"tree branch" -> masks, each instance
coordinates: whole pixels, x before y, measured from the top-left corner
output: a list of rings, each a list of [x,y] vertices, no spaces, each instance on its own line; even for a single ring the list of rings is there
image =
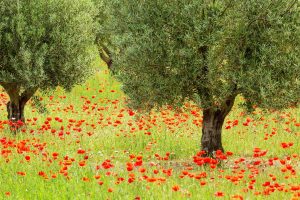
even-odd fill
[[[111,53],[108,48],[104,45],[101,45],[98,49],[99,55],[103,61],[107,64],[108,68],[111,69],[112,64]]]
[[[20,98],[21,102],[25,103],[26,105],[26,103],[34,94],[38,89],[38,87],[33,87],[28,89],[27,89],[21,94]]]
[[[224,10],[221,12],[220,17],[222,17],[230,7],[231,7],[234,0],[231,0],[226,6]]]
[[[294,0],[291,4],[280,16],[282,17],[286,14],[295,6],[298,1],[299,0]]]
[[[19,99],[19,95],[20,89],[19,85],[15,83],[1,83],[2,86],[8,95],[11,101],[13,102],[18,100]]]
[[[271,7],[275,2],[276,1],[272,1],[269,5],[265,10],[265,12],[260,15],[256,18],[249,22],[248,27],[250,27],[250,25],[251,25],[258,20],[263,19],[265,18],[268,13],[268,12]]]

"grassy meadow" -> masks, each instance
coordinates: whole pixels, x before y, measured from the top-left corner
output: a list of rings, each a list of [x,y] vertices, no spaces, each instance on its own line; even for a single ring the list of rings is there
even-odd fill
[[[223,143],[226,153],[223,161],[218,163],[207,159],[208,164],[201,164],[201,159],[197,154],[200,148],[202,114],[200,109],[188,101],[182,113],[176,113],[169,107],[153,112],[148,116],[141,116],[125,107],[125,96],[121,91],[121,85],[111,77],[105,66],[101,64],[93,77],[84,84],[73,89],[71,93],[66,93],[59,88],[48,96],[44,95],[39,101],[47,107],[48,113],[39,113],[38,108],[32,102],[28,103],[26,110],[26,125],[15,134],[11,133],[6,118],[7,114],[5,104],[8,100],[7,94],[0,90],[0,199],[7,199],[123,199],[260,199],[300,199],[300,108],[293,108],[283,111],[264,113],[258,110],[249,115],[239,108],[238,103],[242,101],[240,96],[227,119],[223,129]]]

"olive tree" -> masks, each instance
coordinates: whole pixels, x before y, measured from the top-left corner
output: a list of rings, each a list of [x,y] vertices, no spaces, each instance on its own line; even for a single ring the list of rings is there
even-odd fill
[[[74,85],[82,82],[91,72],[90,64],[93,59],[93,55],[90,49],[94,42],[95,22],[94,23],[95,11],[93,3],[87,0],[1,0],[0,5],[0,84],[5,90],[9,96],[10,100],[7,105],[8,111],[8,118],[13,121],[24,120],[24,108],[26,103],[34,94],[38,89],[45,90],[53,89],[60,86],[69,91]]]
[[[299,0],[175,0],[171,1],[159,0],[146,1],[142,0],[103,0],[105,7],[104,13],[106,18],[102,25],[102,33],[115,50],[112,52],[113,66],[116,75],[123,85],[123,90],[128,96],[130,106],[143,110],[160,107],[164,105],[181,105],[183,101],[191,100],[198,104],[203,110],[203,121],[201,147],[209,155],[218,150],[223,150],[221,139],[222,126],[225,118],[232,109],[236,97],[241,94],[245,99],[245,107],[250,108],[256,105],[263,109],[282,109],[298,103],[300,96],[300,14]]]

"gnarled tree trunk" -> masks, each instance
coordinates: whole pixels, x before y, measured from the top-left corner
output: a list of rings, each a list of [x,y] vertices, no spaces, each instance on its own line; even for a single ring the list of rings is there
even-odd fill
[[[203,156],[213,156],[214,152],[218,150],[224,151],[222,144],[221,134],[222,132],[222,127],[225,119],[228,114],[231,110],[233,106],[235,98],[235,96],[227,99],[221,107],[217,109],[210,108],[206,109],[203,110],[203,122],[202,133],[201,144],[202,150],[203,150],[207,153]]]
[[[1,84],[9,96],[10,100],[7,104],[8,120],[13,121],[11,122],[16,122],[20,121],[25,122],[25,118],[24,111],[25,106],[29,99],[33,96],[37,89],[38,88],[28,88],[25,90],[20,94],[20,87],[16,84],[3,83]]]

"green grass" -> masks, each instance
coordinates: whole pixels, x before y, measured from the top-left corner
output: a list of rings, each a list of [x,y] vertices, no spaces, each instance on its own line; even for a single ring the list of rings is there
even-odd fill
[[[232,199],[234,195],[239,195],[245,199],[289,199],[299,194],[300,190],[292,191],[290,186],[300,186],[299,176],[300,146],[299,142],[300,128],[295,124],[300,123],[300,109],[296,108],[274,113],[261,113],[257,111],[250,116],[244,115],[237,105],[226,119],[227,122],[237,120],[239,124],[229,129],[223,129],[223,142],[225,150],[233,152],[232,156],[215,169],[210,169],[210,166],[197,166],[193,161],[193,156],[200,150],[201,126],[201,111],[198,110],[199,116],[193,116],[189,110],[196,110],[195,106],[189,107],[185,113],[177,115],[172,111],[167,109],[160,112],[154,112],[148,117],[130,116],[124,102],[125,96],[120,90],[120,84],[109,76],[107,69],[101,66],[96,74],[82,86],[76,86],[70,94],[58,88],[52,95],[54,99],[44,96],[42,102],[49,112],[45,114],[38,114],[36,106],[29,104],[26,109],[27,125],[24,131],[13,135],[5,124],[6,112],[4,104],[0,106],[2,120],[0,124],[1,141],[0,146],[2,154],[0,158],[0,199],[134,199],[138,196],[142,199]],[[130,155],[142,155],[144,173],[139,171],[140,167],[135,167],[132,171],[128,172],[125,165],[129,162],[135,163],[136,159],[130,159]],[[258,158],[253,157],[253,151],[256,147],[268,151],[265,156]],[[98,171],[95,166],[100,166],[107,158],[115,166],[107,170],[101,167]],[[293,176],[290,171],[285,172],[281,171],[289,163],[296,172]],[[161,178],[165,181],[147,182],[144,176]],[[50,128],[46,130],[42,128],[47,117],[51,117]],[[196,179],[191,177],[202,172],[207,172],[207,178]],[[165,156],[167,152],[171,153],[168,160],[158,160],[155,155]],[[66,156],[73,159],[67,170],[61,170],[67,162]],[[267,195],[267,189],[271,190],[274,184],[282,187]],[[283,142],[293,142],[293,146],[286,148],[280,147]],[[234,184],[226,179],[232,177],[238,177],[239,181]],[[268,166],[268,159],[277,158],[273,166]],[[250,180],[255,180],[254,189],[248,189]],[[88,156],[84,167],[79,166],[85,155]],[[136,180],[132,183],[128,183],[128,179],[133,173]],[[224,192],[224,197],[218,197],[214,195],[217,191]],[[190,175],[180,178],[183,171],[188,171]],[[248,126],[242,125],[248,118],[252,118]],[[169,177],[163,170],[171,169],[172,173]],[[267,187],[262,186],[266,181],[270,181],[271,186]],[[78,148],[86,151],[83,155],[77,153]],[[237,164],[233,161],[244,158],[244,162]],[[46,173],[47,178],[38,175],[42,171]],[[177,192],[171,188],[176,185],[180,186]],[[58,155],[55,160],[51,154],[56,151]],[[252,165],[257,160],[261,161],[260,165]],[[55,121],[55,117],[62,119],[62,123]],[[18,175],[17,172],[26,172],[25,176]],[[60,128],[63,127],[63,135],[59,136]],[[280,164],[279,159],[285,160],[286,164]],[[68,119],[75,119],[76,123],[70,123]],[[7,101],[6,97],[2,97],[0,102]],[[157,174],[152,173],[156,168],[160,172]],[[207,182],[204,186],[199,185],[201,181]],[[271,180],[270,174],[273,174],[276,180]],[[101,175],[100,179],[95,179],[94,175]],[[90,181],[83,181],[82,177],[87,177]],[[118,183],[118,177],[125,180]],[[24,158],[29,155],[30,162]],[[108,192],[108,188],[112,188],[113,192]],[[33,118],[38,118],[34,125]],[[6,150],[12,151],[5,155]],[[270,137],[276,128],[275,134]],[[150,135],[144,134],[151,131]],[[103,184],[99,185],[100,180]],[[81,124],[77,123],[82,120]]]

